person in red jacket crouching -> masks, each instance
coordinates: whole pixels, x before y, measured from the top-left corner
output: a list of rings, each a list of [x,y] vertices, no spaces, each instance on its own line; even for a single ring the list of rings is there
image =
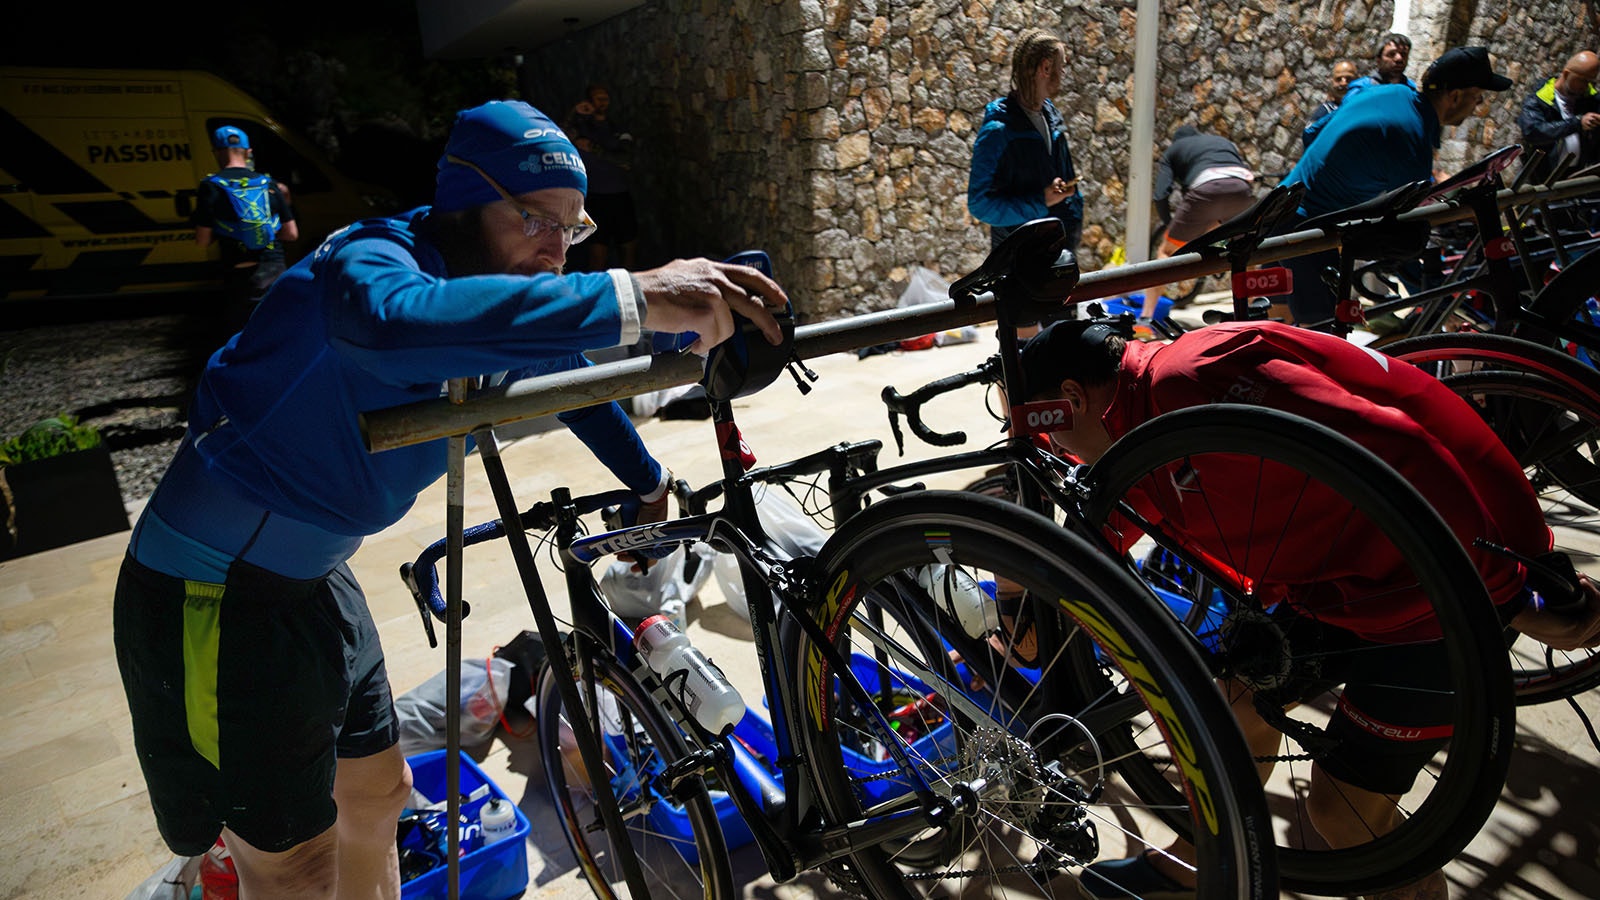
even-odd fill
[[[1032,338],[1022,351],[1022,372],[1035,400],[1063,400],[1072,410],[1067,427],[1048,435],[1054,449],[1092,464],[1134,427],[1165,412],[1216,403],[1246,403],[1290,412],[1329,427],[1368,449],[1412,483],[1462,541],[1507,624],[1559,650],[1600,644],[1600,591],[1582,574],[1580,608],[1559,613],[1529,602],[1526,569],[1511,556],[1473,546],[1480,537],[1533,558],[1550,551],[1554,539],[1521,466],[1466,401],[1423,371],[1331,336],[1270,322],[1231,323],[1189,332],[1169,344],[1131,342],[1108,322],[1062,321]],[[1405,557],[1372,529],[1342,528],[1354,508],[1322,484],[1306,489],[1305,476],[1286,467],[1238,466],[1221,454],[1191,459],[1192,477],[1142,481],[1126,499],[1139,514],[1200,553],[1229,561],[1256,584],[1256,595],[1283,601],[1271,617],[1291,616],[1302,630],[1355,652],[1349,658],[1374,660],[1316,676],[1344,687],[1327,729],[1339,746],[1314,760],[1306,811],[1323,838],[1334,848],[1364,843],[1396,827],[1403,818],[1397,801],[1449,736],[1450,713],[1416,700],[1445,667],[1435,652],[1440,631],[1428,600],[1415,590]],[[1084,897],[1192,896],[1192,874],[1181,865],[1186,846],[1171,851],[1089,865],[1079,883]],[[1257,759],[1276,756],[1282,735],[1258,713],[1249,688],[1234,680],[1224,684]],[[1273,552],[1242,560],[1228,548],[1268,523],[1285,521],[1273,505],[1294,506],[1294,521],[1324,523],[1273,536]],[[1442,873],[1436,872],[1383,897],[1444,897],[1448,888]],[[1113,540],[1124,548],[1138,536],[1119,532]]]

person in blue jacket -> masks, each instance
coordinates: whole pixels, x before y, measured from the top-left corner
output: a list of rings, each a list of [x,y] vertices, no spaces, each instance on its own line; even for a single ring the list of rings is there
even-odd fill
[[[1083,201],[1062,117],[1049,98],[1060,93],[1066,60],[1064,42],[1044,29],[1029,29],[1021,34],[1013,51],[1010,94],[989,103],[975,142],[968,186],[968,209],[975,218],[990,226],[991,250],[1020,225],[1049,215],[1060,219],[1066,228],[1068,249],[1075,251],[1082,231]]]
[[[1321,112],[1306,125],[1302,133],[1302,147],[1308,148],[1341,105],[1368,88],[1385,85],[1404,84],[1414,90],[1418,89],[1416,83],[1405,74],[1413,44],[1407,35],[1393,32],[1384,35],[1374,56],[1374,74],[1349,80],[1342,91],[1342,99],[1330,108],[1324,104]]]
[[[507,371],[531,374],[587,365],[580,351],[634,342],[642,329],[700,335],[694,350],[704,351],[733,332],[730,309],[754,319],[775,344],[780,332],[767,307],[787,302],[780,286],[751,269],[702,260],[679,260],[652,271],[561,275],[567,248],[594,229],[583,212],[587,178],[577,149],[550,119],[524,102],[493,102],[459,113],[438,166],[434,204],[392,218],[360,221],[337,232],[275,283],[248,324],[209,359],[190,408],[187,434],[133,532],[113,602],[115,643],[139,755],[160,832],[174,853],[198,856],[221,835],[238,869],[243,895],[258,897],[399,897],[395,822],[411,791],[377,632],[347,562],[366,536],[397,522],[447,467],[444,440],[369,455],[358,432],[357,413],[440,396],[446,379]],[[560,416],[608,468],[647,503],[641,518],[664,516],[667,477],[615,403]]]
[[[1405,84],[1380,85],[1347,94],[1346,100],[1282,183],[1305,185],[1298,213],[1278,228],[1278,234],[1295,231],[1308,219],[1364,202],[1405,184],[1432,179],[1434,156],[1445,127],[1460,124],[1477,109],[1486,91],[1504,91],[1512,84],[1507,77],[1494,73],[1486,47],[1458,47],[1446,51],[1426,71],[1421,92]],[[1296,324],[1324,327],[1333,320],[1337,299],[1322,277],[1324,270],[1337,264],[1337,251],[1328,250],[1293,258],[1284,263],[1293,273],[1293,291],[1288,304]]]

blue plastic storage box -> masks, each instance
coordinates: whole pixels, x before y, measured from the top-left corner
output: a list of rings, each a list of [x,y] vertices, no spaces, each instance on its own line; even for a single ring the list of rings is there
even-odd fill
[[[509,900],[525,891],[528,881],[527,842],[531,824],[519,807],[515,809],[516,829],[512,835],[485,847],[476,833],[478,809],[488,800],[487,796],[478,801],[462,805],[463,813],[470,825],[463,828],[465,853],[460,863],[460,897],[464,900]],[[416,789],[429,798],[443,798],[448,774],[444,749],[408,757]],[[447,896],[446,867],[439,866],[401,885],[403,900],[444,900]],[[491,795],[514,803],[467,755],[461,754],[460,792],[466,796],[487,783]]]
[[[1126,299],[1115,297],[1098,300],[1107,315],[1115,315],[1128,314],[1136,316],[1140,314],[1144,299],[1144,293],[1129,294]],[[1174,302],[1165,296],[1161,296],[1158,300],[1153,319],[1165,319],[1169,317]]]

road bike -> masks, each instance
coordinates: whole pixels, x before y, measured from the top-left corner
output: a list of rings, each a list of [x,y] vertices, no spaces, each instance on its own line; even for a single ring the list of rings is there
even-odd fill
[[[912,489],[874,502],[847,518],[814,558],[786,558],[762,532],[731,401],[770,382],[794,357],[746,331],[709,357],[705,381],[723,467],[721,510],[586,536],[579,515],[623,496],[571,497],[564,493],[519,514],[490,431],[478,433],[478,444],[502,517],[469,533],[468,543],[503,535],[510,541],[541,636],[557,650],[539,688],[538,727],[556,808],[584,875],[599,896],[729,896],[734,888],[725,848],[729,835],[744,828],[777,882],[817,869],[840,890],[880,897],[972,895],[1051,896],[1074,890],[1069,872],[1097,859],[1163,848],[1175,834],[1195,843],[1199,897],[1276,897],[1276,874],[1263,799],[1243,741],[1189,639],[1127,570],[1037,513],[973,494]],[[680,676],[643,666],[632,644],[632,627],[609,611],[586,565],[621,551],[643,555],[700,540],[738,556],[750,613],[765,710],[713,734],[698,719]],[[955,608],[927,574],[938,566],[970,601],[1012,586],[1025,595],[1042,648],[1025,691],[1001,668],[979,669],[990,641],[975,649]],[[564,632],[554,618],[524,530],[553,528],[572,608]],[[1148,803],[1118,778],[1123,762],[1110,754],[1135,748],[1161,790],[1159,803]],[[791,471],[871,468],[860,450],[833,448],[792,464]],[[430,548],[408,571],[420,603],[440,610],[432,567],[443,548]],[[1073,267],[1055,274],[1054,307],[1076,279]],[[748,719],[770,719],[770,733]]]
[[[1017,402],[1025,393],[1003,311],[1047,291],[1048,280],[1039,261],[997,260],[952,287],[953,296],[994,289],[1002,323],[1000,355],[973,371],[948,376],[905,396],[886,388],[884,395],[897,436],[901,415],[917,436],[941,447],[963,443],[965,435],[936,433],[920,420],[921,405],[932,397],[971,384],[1002,384],[1012,437],[996,446],[898,467],[914,474],[1000,467],[1001,493],[1064,516],[1064,525],[1145,576],[1186,623],[1218,679],[1248,686],[1269,701],[1255,707],[1297,746],[1268,758],[1289,776],[1273,803],[1283,882],[1288,887],[1315,892],[1370,892],[1404,884],[1440,867],[1464,847],[1494,806],[1509,758],[1512,687],[1498,620],[1467,553],[1427,503],[1394,471],[1353,442],[1296,417],[1259,408],[1220,404],[1165,414],[1131,431],[1091,467],[1076,466],[1044,450],[1032,439],[1060,427],[1061,404]],[[1317,635],[1316,616],[1293,616],[1281,600],[1315,591],[1320,570],[1331,583],[1351,574],[1343,542],[1330,540],[1322,554],[1280,554],[1288,536],[1363,534],[1368,552],[1398,561],[1390,589],[1411,596],[1440,627],[1437,638],[1391,648],[1399,656],[1425,648],[1434,655],[1441,683],[1427,691],[1450,698],[1451,739],[1394,807],[1405,820],[1391,832],[1374,823],[1368,840],[1334,850],[1316,847],[1304,792],[1305,764],[1337,750],[1323,727],[1340,696],[1339,683],[1314,677],[1325,659],[1354,658],[1359,652]],[[1247,535],[1202,541],[1142,512],[1141,497],[1176,488],[1190,496],[1193,521],[1228,520],[1217,504],[1260,511]],[[1345,498],[1345,513],[1331,518],[1297,518],[1296,496],[1330,495]],[[1155,778],[1140,780],[1141,754],[1124,756],[1123,773],[1147,801],[1161,796]],[[1327,600],[1346,615],[1394,601],[1393,595]],[[1274,495],[1236,490],[1251,480],[1238,473],[1258,473]],[[1208,473],[1227,473],[1228,491],[1205,491]],[[1187,577],[1159,583],[1162,558]],[[1132,321],[1105,321],[1126,330]]]

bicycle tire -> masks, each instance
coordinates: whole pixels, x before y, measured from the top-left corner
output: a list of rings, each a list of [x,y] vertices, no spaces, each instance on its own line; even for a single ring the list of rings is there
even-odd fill
[[[1569,384],[1582,402],[1600,405],[1600,371],[1552,347],[1514,336],[1469,332],[1455,332],[1421,335],[1394,342],[1381,348],[1385,354],[1414,365],[1440,378],[1462,371],[1490,369],[1531,372]]]
[[[1442,381],[1470,404],[1500,437],[1526,471],[1555,536],[1555,549],[1567,551],[1583,573],[1600,578],[1592,556],[1577,545],[1600,524],[1600,509],[1590,499],[1600,475],[1600,404],[1579,404],[1572,384],[1532,372],[1472,371],[1446,376]],[[1516,703],[1524,706],[1564,699],[1600,685],[1600,652],[1593,650],[1558,651],[1508,628],[1506,632]]]
[[[709,900],[736,896],[727,852],[713,799],[703,783],[679,799],[668,798],[651,779],[687,752],[678,727],[615,657],[597,652],[588,658],[593,668],[599,714],[589,716],[591,729],[602,737],[610,769],[611,786],[623,813],[635,852],[656,897],[699,897]],[[607,831],[600,826],[584,765],[578,755],[555,680],[565,655],[558,655],[544,668],[539,687],[537,725],[547,784],[569,848],[595,895],[606,900],[628,895],[620,868],[610,851]]]
[[[1596,324],[1596,317],[1589,316],[1588,302],[1600,295],[1596,287],[1600,282],[1600,254],[1590,252],[1574,260],[1535,294],[1529,305],[1530,311],[1551,321],[1564,322],[1580,318],[1589,324]],[[1531,325],[1519,323],[1511,333],[1531,341],[1552,347],[1575,356],[1583,356],[1590,366],[1600,365],[1600,347],[1564,339]]]
[[[1083,513],[1090,526],[1106,530],[1131,489],[1151,477],[1179,487],[1180,467],[1185,500],[1204,507],[1183,512],[1203,522],[1212,502],[1202,487],[1211,465],[1255,463],[1258,475],[1271,471],[1260,459],[1297,468],[1309,488],[1332,489],[1364,513],[1406,556],[1443,629],[1442,649],[1459,695],[1471,700],[1452,704],[1454,731],[1444,763],[1417,776],[1428,795],[1411,804],[1409,816],[1381,837],[1338,850],[1304,849],[1310,814],[1300,807],[1301,792],[1275,796],[1281,877],[1285,887],[1312,893],[1366,894],[1410,883],[1439,869],[1467,844],[1492,812],[1509,763],[1514,715],[1509,669],[1497,618],[1474,566],[1436,512],[1394,471],[1358,445],[1324,427],[1276,410],[1219,404],[1165,414],[1139,426],[1114,444],[1087,474],[1089,494]],[[1251,576],[1255,585],[1268,585],[1280,558],[1270,549],[1212,546],[1205,550]],[[1264,512],[1250,523],[1256,534],[1284,534],[1297,524],[1269,513],[1285,505],[1281,484],[1271,504],[1234,493],[1225,498]],[[1148,800],[1165,787],[1162,777],[1129,773]],[[1289,656],[1271,647],[1265,658],[1286,668],[1266,675],[1288,674]],[[1315,534],[1336,535],[1342,523],[1318,519]],[[1193,550],[1167,535],[1162,542],[1186,553]],[[1272,636],[1283,645],[1285,631]]]
[[[1011,579],[1041,597],[1052,597],[1069,634],[1042,669],[1048,674],[1070,645],[1133,671],[1145,692],[1114,697],[1137,708],[1117,713],[1111,729],[1126,728],[1130,717],[1175,738],[1164,746],[1189,776],[1179,802],[1198,846],[1199,898],[1276,898],[1276,879],[1258,781],[1238,730],[1217,727],[1227,710],[1187,637],[1112,560],[1046,518],[1001,500],[961,492],[925,491],[884,500],[849,520],[819,551],[810,616],[856,666],[854,653],[865,647],[889,649],[898,666],[889,675],[939,709],[916,727],[894,731],[899,745],[939,788],[967,798],[981,808],[905,843],[925,848],[941,839],[958,852],[931,871],[923,859],[906,872],[890,848],[860,847],[849,857],[848,888],[888,899],[935,892],[946,883],[970,896],[995,896],[1017,880],[1038,889],[1069,868],[1093,862],[1102,849],[1096,831],[1083,822],[1118,822],[1132,796],[1103,784],[1108,767],[1079,735],[1097,709],[1045,710],[1003,707],[995,699],[1001,691],[974,686],[947,653],[919,651],[916,639],[872,633],[855,613],[866,603],[894,603],[917,568],[939,562]],[[807,762],[831,821],[856,821],[905,800],[900,766],[879,774],[860,762],[853,748],[882,735],[863,738],[847,726],[856,720],[819,648],[792,628],[783,651],[795,666],[808,735]],[[926,596],[917,607],[936,616],[948,634],[960,627]],[[953,783],[980,766],[986,780],[970,791]],[[1146,848],[1130,831],[1119,835],[1133,853]],[[1008,849],[999,865],[984,852],[997,844]],[[1161,817],[1144,810],[1139,819],[1158,829]],[[1109,794],[1115,807],[1098,805]]]

